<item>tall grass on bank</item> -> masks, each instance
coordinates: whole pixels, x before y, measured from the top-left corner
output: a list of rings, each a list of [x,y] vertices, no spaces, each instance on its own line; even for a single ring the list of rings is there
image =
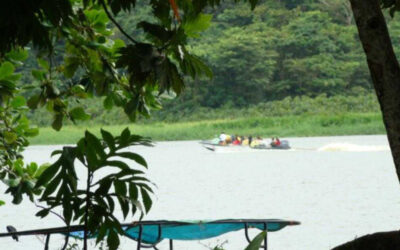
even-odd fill
[[[304,115],[280,117],[259,117],[232,119],[225,119],[189,122],[169,123],[163,122],[159,122],[151,124],[102,126],[102,127],[116,135],[127,126],[134,133],[150,137],[155,141],[176,140],[196,140],[213,138],[221,132],[232,134],[260,136],[265,137],[278,136],[282,137],[307,136],[320,136],[370,134],[384,134],[385,131],[380,113],[349,113],[345,114],[323,115]],[[96,134],[100,134],[100,126],[80,126],[66,126],[59,133],[48,127],[41,128],[39,136],[32,139],[32,144],[74,144],[83,134],[86,129]]]
[[[164,109],[153,112],[150,119],[141,119],[136,122],[139,124],[151,124],[155,122],[186,122],[210,120],[247,118],[251,119],[254,117],[277,117],[305,115],[339,115],[342,113],[376,113],[380,112],[379,106],[376,97],[374,93],[361,93],[357,96],[340,96],[342,95],[328,97],[324,94],[313,98],[305,96],[297,97],[288,97],[281,100],[266,102],[242,108],[227,106],[216,108],[202,107],[198,105],[181,103],[177,100],[170,100]],[[85,107],[85,110],[93,117],[89,120],[79,125],[83,126],[120,125],[130,123],[122,109],[116,108],[109,110],[104,110],[102,98],[88,99],[82,103]],[[44,109],[40,109],[35,112],[28,115],[32,123],[42,127],[50,126],[53,119],[52,115]]]

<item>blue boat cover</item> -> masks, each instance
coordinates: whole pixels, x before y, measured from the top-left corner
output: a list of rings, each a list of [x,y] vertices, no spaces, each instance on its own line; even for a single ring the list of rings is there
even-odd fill
[[[123,228],[126,233],[126,236],[137,241],[139,237],[140,226],[142,229],[142,234],[141,239],[143,243],[154,244],[164,239],[181,240],[200,240],[215,237],[230,232],[240,230],[245,228],[247,223],[248,228],[255,228],[263,230],[266,223],[269,232],[277,231],[288,225],[295,225],[299,223],[295,222],[278,220],[221,220],[219,221],[166,221],[150,222],[129,226],[124,226]],[[78,231],[70,233],[71,236],[79,238],[83,238],[83,231]]]

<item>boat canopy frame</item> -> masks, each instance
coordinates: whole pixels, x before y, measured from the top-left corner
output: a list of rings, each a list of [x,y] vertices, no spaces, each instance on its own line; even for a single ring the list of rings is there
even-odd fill
[[[137,250],[144,248],[151,248],[158,250],[157,245],[165,239],[169,239],[169,249],[173,250],[173,240],[201,240],[216,237],[226,233],[244,229],[246,239],[250,244],[251,240],[248,232],[250,228],[256,228],[266,232],[263,245],[259,248],[266,250],[268,249],[268,232],[278,231],[287,226],[299,225],[301,222],[275,219],[224,219],[226,220],[204,221],[170,221],[166,220],[146,221],[142,221],[126,224],[121,224],[125,232],[125,236],[137,242]],[[82,239],[83,237],[84,225],[73,225],[75,226],[50,228],[42,229],[10,232],[6,233],[0,233],[0,237],[10,237],[36,235],[46,235],[45,250],[49,249],[50,237],[53,234],[62,234],[66,235],[66,243],[68,242],[67,238],[72,237]],[[163,229],[166,231],[171,230],[182,227],[187,227],[189,228],[198,225],[197,231],[193,231],[197,238],[190,238],[190,235],[179,235],[171,237],[163,237]],[[147,238],[147,242],[144,234],[146,229],[148,230],[156,226],[157,234]],[[225,226],[230,227],[218,232],[211,232],[213,227],[223,227]],[[202,230],[207,230],[205,225],[209,225],[208,234],[198,236]],[[93,234],[90,238],[95,238]],[[63,249],[65,248],[67,244],[65,244]]]

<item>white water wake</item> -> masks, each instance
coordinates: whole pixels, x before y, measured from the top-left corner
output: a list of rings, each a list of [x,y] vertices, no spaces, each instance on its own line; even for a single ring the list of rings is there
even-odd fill
[[[348,143],[332,143],[321,147],[316,150],[319,151],[329,151],[333,152],[335,151],[354,152],[372,152],[385,151],[389,151],[390,149],[388,145],[360,145]]]

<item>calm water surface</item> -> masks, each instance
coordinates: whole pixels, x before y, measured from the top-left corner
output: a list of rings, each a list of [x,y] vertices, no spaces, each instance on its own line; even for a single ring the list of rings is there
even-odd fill
[[[400,190],[390,153],[387,149],[387,140],[385,136],[353,136],[343,137],[295,138],[290,141],[295,150],[281,151],[224,150],[215,152],[208,151],[194,141],[174,142],[162,142],[151,148],[131,148],[145,156],[150,166],[148,177],[158,185],[153,208],[146,219],[150,220],[157,219],[179,220],[196,219],[255,218],[273,218],[299,220],[303,225],[286,228],[278,232],[269,234],[269,249],[297,250],[302,249],[328,249],[362,235],[378,231],[396,230],[400,224]],[[6,225],[13,224],[19,231],[45,227],[62,226],[58,218],[50,216],[42,220],[33,217],[38,209],[28,201],[19,206],[14,206],[7,200],[8,205],[1,207],[0,231],[4,231]],[[207,249],[225,241],[225,249],[243,249],[246,245],[243,231],[238,231],[207,241],[175,242],[175,249]],[[0,249],[43,249],[42,239],[34,236],[20,238],[20,242],[15,242],[10,239],[0,239]],[[50,152],[61,146],[32,146],[25,152],[26,161],[49,162]],[[135,242],[123,238],[121,249],[135,249]],[[59,249],[62,242],[53,237],[52,249]],[[167,249],[166,242],[159,245],[161,249]]]

